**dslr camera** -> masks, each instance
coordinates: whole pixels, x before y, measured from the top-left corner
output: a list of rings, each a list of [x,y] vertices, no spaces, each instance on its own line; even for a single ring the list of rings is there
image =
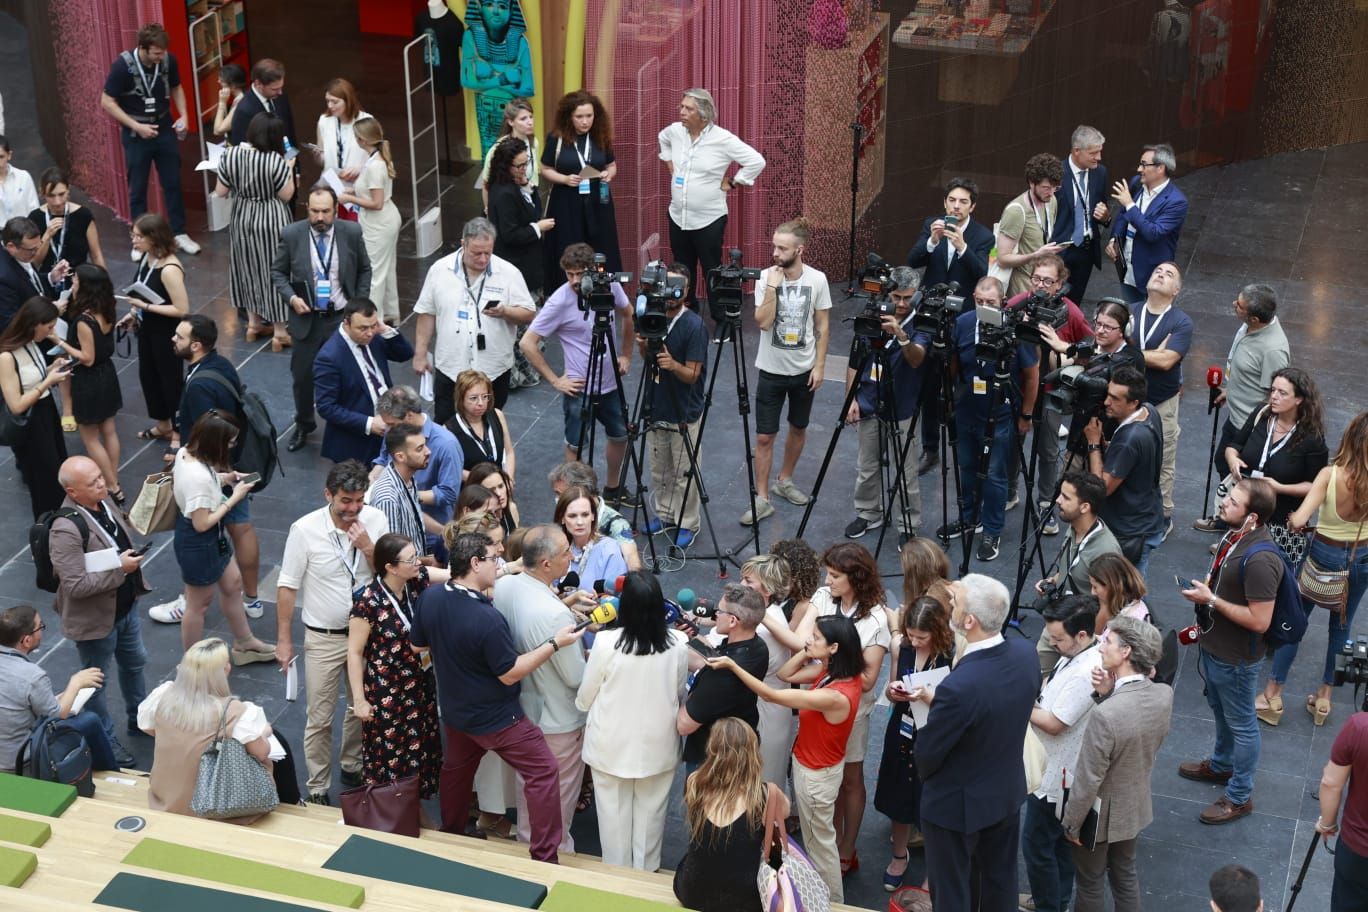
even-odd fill
[[[1065,598],[1066,593],[1061,586],[1050,580],[1041,580],[1039,597],[1033,602],[1032,609],[1041,614],[1052,605],[1056,604]]]
[[[896,306],[888,295],[897,287],[891,276],[892,268],[878,254],[871,252],[867,254],[867,263],[859,278],[859,289],[851,297],[863,299],[863,308],[853,319],[854,334],[857,339],[886,340],[887,336],[882,327],[882,317],[895,315]]]
[[[710,292],[709,299],[713,308],[721,311],[723,318],[730,320],[740,319],[744,296],[742,285],[746,281],[758,281],[761,276],[761,269],[742,267],[742,251],[737,248],[730,248],[728,262],[713,269],[707,277]]]
[[[617,307],[611,286],[615,283],[623,284],[631,281],[632,275],[626,272],[607,272],[606,267],[606,256],[601,253],[595,253],[591,268],[587,270],[581,279],[577,299],[579,309],[585,314],[592,313],[604,319],[610,317]]]
[[[670,276],[663,261],[656,260],[646,265],[640,277],[635,310],[635,328],[637,336],[646,339],[651,350],[658,350],[668,332],[669,320],[666,314],[671,302],[681,300],[684,296],[685,280],[679,276]]]
[[[1337,687],[1348,683],[1358,687],[1368,682],[1368,636],[1359,636],[1354,640],[1345,642],[1341,650],[1335,657],[1333,676],[1333,683]]]

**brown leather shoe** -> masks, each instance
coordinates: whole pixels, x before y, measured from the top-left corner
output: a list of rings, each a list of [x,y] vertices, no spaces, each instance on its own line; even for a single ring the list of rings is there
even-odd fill
[[[1223,794],[1218,800],[1202,811],[1199,816],[1200,821],[1205,824],[1214,825],[1224,824],[1249,815],[1254,810],[1252,799],[1240,804],[1233,803]]]
[[[1209,759],[1204,759],[1198,762],[1181,763],[1177,771],[1181,777],[1190,780],[1220,784],[1228,783],[1233,771],[1220,772],[1212,769]]]

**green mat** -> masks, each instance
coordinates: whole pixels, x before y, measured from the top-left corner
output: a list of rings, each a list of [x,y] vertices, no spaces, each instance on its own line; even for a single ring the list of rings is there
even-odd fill
[[[493,872],[437,856],[353,834],[324,864],[323,868],[459,895],[498,902],[513,906],[533,909],[538,908],[547,892],[544,885]]]
[[[678,910],[679,906],[619,894],[559,881],[552,886],[545,900],[540,906],[541,912],[660,912],[664,910]]]
[[[15,817],[11,815],[0,814],[0,840],[35,847],[41,846],[47,841],[51,834],[51,828],[49,824],[24,818]]]
[[[75,787],[6,773],[0,773],[0,807],[54,817],[58,817],[76,800],[77,794]]]
[[[37,858],[32,852],[0,846],[0,885],[17,888],[21,886],[37,867]]]
[[[123,860],[124,864],[154,869],[166,873],[198,878],[307,900],[359,909],[365,898],[365,891],[361,886],[265,863],[237,858],[229,855],[180,845],[153,838],[143,838]]]
[[[95,899],[95,903],[143,912],[166,912],[170,910],[193,910],[197,912],[318,912],[310,907],[231,892],[126,873],[118,873]]]

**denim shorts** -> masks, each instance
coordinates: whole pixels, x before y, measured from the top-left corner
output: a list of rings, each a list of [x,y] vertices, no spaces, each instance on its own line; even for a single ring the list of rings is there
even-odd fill
[[[174,534],[173,547],[185,584],[191,586],[209,586],[217,584],[225,571],[232,556],[231,542],[222,523],[204,532],[196,532],[190,519],[182,515],[177,520]]]
[[[225,516],[222,521],[226,525],[244,524],[250,522],[250,502],[252,495],[248,496],[235,504]]]
[[[618,390],[592,397],[592,416],[604,429],[608,439],[615,442],[627,439],[627,427]],[[580,411],[583,395],[571,396],[562,395],[562,402],[566,445],[572,448],[580,447],[582,431]]]

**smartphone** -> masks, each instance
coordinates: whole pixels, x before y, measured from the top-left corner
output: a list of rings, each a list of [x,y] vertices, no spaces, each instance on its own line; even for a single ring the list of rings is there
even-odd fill
[[[688,647],[698,653],[705,658],[713,658],[719,655],[718,651],[707,642],[698,637],[693,637],[687,643]]]
[[[485,304],[483,308],[484,311],[487,312],[500,306],[501,301],[497,300],[492,300]]]
[[[1065,240],[1057,242],[1058,246],[1064,247],[1068,247],[1072,246],[1074,242],[1071,240]]]
[[[950,228],[956,228],[958,225],[958,217],[953,215],[946,215],[943,220],[945,227]]]
[[[1187,590],[1193,588],[1193,583],[1189,580],[1185,580],[1180,576],[1175,574],[1174,578],[1179,590]]]
[[[249,483],[254,485],[260,482],[262,478],[261,474],[253,472],[245,476],[240,479],[240,483]]]
[[[131,551],[132,556],[136,557],[140,557],[147,553],[153,545],[149,542],[141,547]]]

